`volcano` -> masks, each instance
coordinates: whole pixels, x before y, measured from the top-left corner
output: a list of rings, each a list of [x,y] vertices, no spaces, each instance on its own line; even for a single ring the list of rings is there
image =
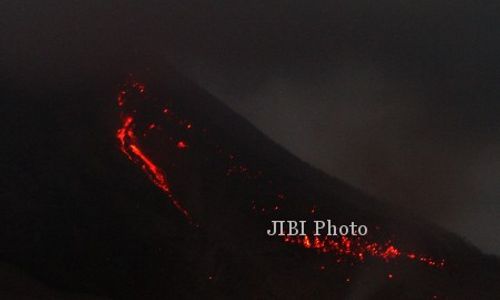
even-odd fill
[[[194,83],[170,68],[155,70],[135,68],[132,74],[118,74],[109,82],[76,86],[7,86],[3,88],[4,112],[2,168],[4,173],[0,226],[2,273],[4,299],[91,299],[100,297],[114,299],[454,299],[495,299],[499,294],[500,266],[497,258],[485,255],[455,235],[425,221],[412,213],[382,202],[312,167],[291,154],[263,134],[251,124]],[[370,231],[366,236],[322,237],[309,232],[302,236],[267,236],[271,220],[320,220],[331,219],[340,224],[366,224]]]

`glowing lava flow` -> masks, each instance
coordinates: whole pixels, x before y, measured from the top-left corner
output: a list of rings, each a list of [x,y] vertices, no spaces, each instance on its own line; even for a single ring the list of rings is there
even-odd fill
[[[386,262],[396,259],[405,259],[422,263],[430,267],[443,268],[446,262],[413,252],[406,252],[393,245],[391,241],[380,243],[366,240],[359,237],[342,237],[337,239],[307,235],[305,236],[285,236],[283,240],[286,243],[317,251],[320,254],[331,254],[337,257],[337,263],[352,261],[364,262],[367,257],[373,257],[381,259]],[[125,112],[127,93],[131,91],[140,95],[144,94],[145,88],[144,84],[133,82],[128,84],[118,94],[118,105],[122,112],[122,124],[116,134],[121,150],[129,160],[140,166],[150,179],[162,192],[166,194],[171,203],[191,222],[191,215],[174,196],[164,171],[154,163],[141,147],[136,136],[136,123],[134,118],[135,110],[131,112]],[[214,152],[226,158],[229,166],[226,171],[226,176],[240,176],[244,179],[255,183],[256,181],[263,182],[274,189],[273,181],[263,178],[262,171],[255,172],[245,165],[238,161],[237,156],[232,153],[224,151],[218,144]],[[174,115],[169,107],[161,110],[173,122],[185,130],[194,130],[191,122]],[[253,202],[252,209],[261,214],[281,210],[281,206],[275,202],[269,203],[270,207],[259,207]],[[177,151],[187,151],[192,144],[184,140],[176,140],[175,145]],[[280,191],[276,193],[276,201],[281,202],[288,198],[286,194]],[[158,126],[154,123],[150,123],[147,130],[158,130]],[[314,204],[308,213],[315,214],[318,208]],[[207,129],[199,129],[205,134]]]
[[[120,144],[120,150],[133,162],[141,165],[143,170],[157,187],[166,194],[171,202],[188,220],[192,220],[189,213],[173,195],[172,193],[164,171],[155,164],[141,149],[137,141],[136,135],[134,132],[134,118],[131,116],[124,116],[122,125],[117,131],[116,136]],[[121,91],[118,98],[118,104],[120,107],[124,105],[124,96],[127,91]],[[144,86],[135,84],[142,94],[144,91]]]
[[[351,258],[354,260],[362,262],[369,256],[379,258],[387,262],[392,259],[405,258],[423,263],[431,267],[442,268],[445,264],[445,260],[435,260],[432,258],[415,254],[411,252],[406,253],[397,248],[389,241],[383,244],[366,241],[360,238],[350,238],[343,236],[338,240],[327,237],[321,237],[315,236],[312,238],[307,235],[303,236],[284,236],[284,242],[297,245],[307,249],[316,249],[320,253],[330,253],[338,255],[337,263],[345,262],[344,258]]]

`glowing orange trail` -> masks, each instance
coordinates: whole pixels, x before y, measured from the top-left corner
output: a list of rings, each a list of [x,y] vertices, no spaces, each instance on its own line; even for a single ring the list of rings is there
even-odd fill
[[[350,261],[364,262],[367,257],[373,257],[381,259],[386,262],[396,259],[404,259],[421,263],[431,267],[442,268],[445,264],[445,260],[437,260],[431,257],[401,250],[389,241],[382,243],[373,242],[360,237],[348,237],[344,236],[339,238],[321,237],[310,235],[304,236],[284,236],[283,242],[315,251],[319,254],[334,254],[337,258],[337,263],[342,263]],[[116,136],[119,142],[121,152],[125,154],[128,159],[141,167],[148,177],[167,197],[174,206],[192,223],[192,219],[189,212],[173,194],[165,173],[144,151],[138,142],[134,114],[125,112],[126,101],[130,91],[141,95],[145,94],[145,84],[134,82],[128,84],[118,94],[118,105],[122,111],[122,125],[117,131]],[[226,152],[217,144],[215,152],[220,155],[226,156],[229,166],[226,172],[226,176],[240,176],[247,180],[260,180],[272,186],[272,180],[263,180],[261,171],[256,172],[240,162],[235,154]],[[252,209],[260,214],[266,214],[271,211],[275,212],[280,210],[287,198],[286,193],[279,191],[274,198],[275,202],[271,202],[269,207],[259,207],[253,202]],[[170,120],[185,130],[195,130],[191,123],[184,119],[176,117],[174,113],[168,108],[164,107],[160,110]],[[178,140],[174,142],[176,151],[187,151],[192,143],[185,140]],[[150,123],[146,130],[157,130],[158,126],[154,123]],[[317,212],[317,208],[314,204],[309,212],[312,216]],[[199,129],[205,134],[207,129]],[[392,279],[392,273],[388,278]],[[279,207],[276,202],[280,202]]]
[[[297,245],[307,249],[315,249],[320,254],[335,254],[339,256],[338,263],[347,262],[346,258],[362,262],[369,256],[379,258],[387,262],[394,259],[400,259],[404,258],[417,261],[425,264],[431,267],[441,268],[445,266],[445,260],[438,260],[425,256],[417,256],[416,254],[408,252],[408,253],[402,251],[393,245],[389,241],[383,244],[375,242],[369,242],[358,237],[354,238],[343,236],[339,239],[333,239],[329,237],[322,237],[314,236],[314,239],[307,235],[305,236],[287,236],[283,237],[284,242]]]
[[[171,191],[164,171],[160,168],[141,150],[134,132],[134,118],[131,116],[125,116],[122,125],[118,130],[116,136],[120,143],[120,149],[128,158],[130,160],[135,163],[140,163],[144,172],[146,172],[148,176],[155,185],[167,195],[173,205],[190,221],[191,217],[189,213],[173,195]],[[120,91],[118,105],[123,107],[125,91]],[[139,92],[144,93],[144,85],[135,85],[139,88]]]

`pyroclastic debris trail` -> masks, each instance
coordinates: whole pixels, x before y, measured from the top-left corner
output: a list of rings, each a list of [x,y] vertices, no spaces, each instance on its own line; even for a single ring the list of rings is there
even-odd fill
[[[121,112],[121,125],[116,134],[121,152],[132,162],[141,168],[148,177],[167,197],[170,202],[192,223],[192,217],[190,213],[174,195],[167,176],[162,168],[156,164],[141,146],[138,136],[146,138],[146,132],[161,130],[161,124],[152,119],[141,133],[137,128],[136,115],[139,113],[133,103],[128,103],[129,94],[133,94],[142,101],[147,101],[145,84],[130,79],[118,93],[117,104]],[[398,259],[418,262],[431,267],[440,268],[445,267],[445,260],[433,258],[427,255],[419,254],[415,251],[405,251],[396,246],[391,240],[380,242],[371,241],[365,237],[348,237],[344,236],[338,238],[314,236],[310,234],[305,236],[286,236],[281,240],[285,243],[316,251],[319,255],[334,255],[336,263],[355,262],[363,262],[369,257],[377,258],[387,262]],[[276,186],[271,178],[266,178],[262,170],[253,170],[244,163],[238,155],[226,149],[220,145],[216,145],[213,150],[215,154],[223,157],[228,164],[224,174],[230,178],[237,176],[251,184],[264,184],[276,191],[275,197],[269,199],[269,205],[257,205],[254,200],[249,206],[261,217],[271,214],[279,214],[285,206],[289,195]],[[169,107],[162,106],[158,111],[158,115],[163,115],[163,122],[167,122],[182,131],[199,131],[204,138],[208,138],[207,129],[186,119],[179,116]],[[184,152],[189,151],[194,145],[191,140],[168,137],[177,151]],[[311,216],[317,213],[318,208],[315,203],[303,214]],[[389,273],[388,278],[392,279],[393,275]],[[325,270],[325,266],[321,266],[321,270]]]

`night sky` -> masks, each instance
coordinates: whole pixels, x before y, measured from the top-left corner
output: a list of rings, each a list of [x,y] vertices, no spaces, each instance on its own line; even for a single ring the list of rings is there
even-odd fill
[[[287,1],[217,1],[159,1],[15,1],[4,1],[0,6],[0,47],[1,81],[8,82],[34,81],[50,85],[62,85],[84,80],[104,78],[108,74],[96,71],[105,66],[126,65],[129,58],[156,57],[159,64],[173,65],[223,101],[297,156],[318,168],[380,198],[413,210],[457,233],[487,252],[500,254],[500,184],[500,110],[498,76],[500,64],[500,4],[496,1],[325,1],[291,3]]]

